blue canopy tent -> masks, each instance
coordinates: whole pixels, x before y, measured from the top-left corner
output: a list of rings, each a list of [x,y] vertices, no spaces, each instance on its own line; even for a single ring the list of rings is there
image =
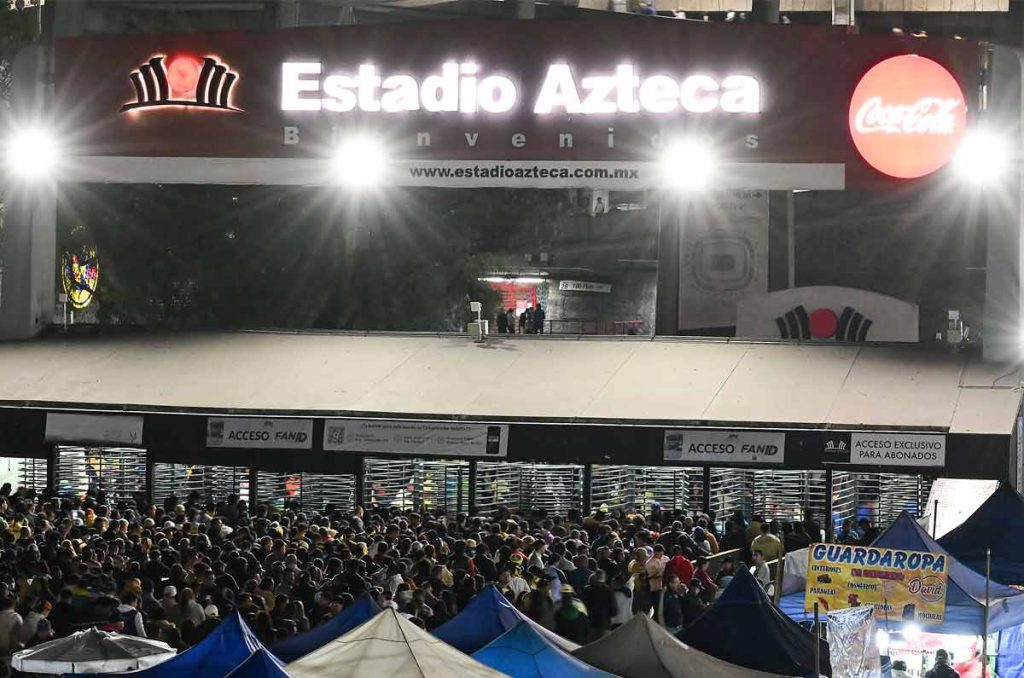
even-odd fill
[[[536,624],[516,609],[494,585],[488,585],[481,590],[460,613],[433,631],[435,636],[465,653],[470,654],[478,650],[524,621],[531,625],[546,639],[567,652],[571,652],[578,649],[577,645]]]
[[[546,638],[527,622],[521,622],[471,655],[476,660],[513,678],[610,678],[614,675],[593,667],[570,655]]]
[[[931,633],[946,634],[968,634],[979,635],[983,632],[985,613],[985,577],[959,562],[926,533],[924,529],[906,512],[904,512],[871,544],[876,547],[944,553],[948,556],[947,574],[948,586],[944,621],[941,625],[930,625],[923,630]],[[990,588],[990,603],[987,611],[990,634],[1024,623],[1024,593],[992,581]],[[783,597],[780,606],[793,619],[807,619],[809,614],[804,611],[804,592],[799,592]]]
[[[964,565],[984,576],[986,565],[986,549],[991,547],[991,579],[1007,585],[1024,584],[1024,497],[1007,483],[1003,483],[977,510],[960,525],[938,540],[938,544]]]
[[[294,661],[324,646],[331,641],[347,633],[373,617],[380,611],[380,607],[369,594],[364,594],[326,623],[317,626],[304,633],[296,635],[275,644],[270,649],[274,655],[286,663]]]
[[[717,601],[695,621],[678,634],[678,638],[692,647],[729,663],[765,672],[793,676],[816,676],[815,643],[819,643],[820,663],[820,674],[831,676],[827,641],[819,640],[775,607],[762,588],[746,568],[739,570]]]
[[[156,666],[130,674],[135,678],[177,678],[190,674],[204,678],[223,678],[246,661],[253,653],[265,649],[237,612],[222,621],[209,635],[199,643],[186,651]],[[116,674],[97,674],[112,676]]]
[[[289,676],[281,661],[264,647],[250,655],[246,661],[230,672],[226,678],[288,678]]]

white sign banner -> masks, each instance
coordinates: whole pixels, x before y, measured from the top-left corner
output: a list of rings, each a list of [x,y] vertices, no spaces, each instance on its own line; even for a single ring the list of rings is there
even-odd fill
[[[612,284],[585,281],[565,280],[559,281],[559,291],[566,291],[591,292],[600,293],[611,293],[612,289]]]
[[[246,448],[311,449],[313,420],[309,419],[261,418],[231,418],[209,417],[207,429],[207,447]]]
[[[327,419],[325,425],[323,448],[327,451],[342,451],[372,453],[413,455],[424,454],[463,457],[486,457],[503,458],[507,456],[509,427],[505,425],[428,421],[406,421],[339,419]]]
[[[47,413],[45,439],[49,442],[92,443],[142,445],[143,417],[136,415],[104,415],[61,413]]]
[[[911,467],[945,467],[946,439],[945,435],[886,433],[861,433],[853,432],[851,436],[851,448],[850,463],[857,464]]]
[[[713,464],[747,463],[754,464],[784,464],[785,444],[785,432],[679,430],[666,430],[664,438],[664,460]]]
[[[768,284],[768,252],[769,206],[767,189],[744,191],[719,191],[709,194],[705,200],[695,202],[694,209],[680,231],[679,330],[735,326],[737,322],[737,307],[740,296],[766,293]]]

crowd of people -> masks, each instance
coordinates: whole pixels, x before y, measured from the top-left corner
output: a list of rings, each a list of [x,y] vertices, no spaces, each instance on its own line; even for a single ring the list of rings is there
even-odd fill
[[[515,309],[510,308],[506,311],[498,309],[496,316],[496,327],[499,334],[544,334],[546,313],[541,304],[525,308],[517,317]]]
[[[342,510],[330,505],[317,512],[292,507],[250,506],[236,495],[213,503],[194,494],[184,499],[172,496],[157,506],[140,497],[129,505],[114,505],[98,490],[73,498],[0,488],[0,653],[8,667],[12,652],[89,627],[160,639],[181,651],[201,641],[227,615],[240,611],[263,643],[269,645],[329,620],[364,593],[374,595],[381,606],[393,606],[423,628],[434,629],[459,613],[484,586],[493,582],[514,605],[543,626],[581,644],[597,639],[636,614],[648,613],[672,633],[694,620],[728,583],[738,566],[750,565],[758,579],[768,585],[766,561],[777,554],[783,539],[821,532],[813,521],[795,528],[732,516],[720,535],[711,516],[653,510],[646,514],[599,510],[588,516],[515,515],[502,507],[492,516],[438,515],[396,509]],[[725,557],[715,577],[709,573],[708,558],[721,550],[736,548],[740,558]]]

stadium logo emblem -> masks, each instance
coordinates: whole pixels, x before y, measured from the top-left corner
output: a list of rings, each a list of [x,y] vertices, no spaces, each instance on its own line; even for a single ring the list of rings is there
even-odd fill
[[[831,340],[847,342],[865,342],[873,322],[851,307],[845,307],[839,315],[830,309],[820,308],[808,313],[803,305],[799,305],[775,320],[781,339],[820,340]]]
[[[188,107],[225,110],[236,112],[241,110],[232,105],[232,91],[238,80],[238,74],[211,56],[199,58],[184,54],[180,54],[169,58],[162,55],[152,57],[129,76],[134,89],[136,100],[122,105],[121,112],[160,107]]]

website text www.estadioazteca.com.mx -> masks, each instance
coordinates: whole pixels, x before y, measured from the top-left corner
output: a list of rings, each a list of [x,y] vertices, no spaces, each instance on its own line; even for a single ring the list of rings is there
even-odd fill
[[[582,180],[600,180],[630,183],[643,181],[645,173],[640,166],[615,167],[581,166],[572,164],[538,163],[468,162],[464,163],[411,163],[407,166],[408,178],[413,181],[448,181],[471,182],[500,180],[512,183],[523,182],[570,182]]]

